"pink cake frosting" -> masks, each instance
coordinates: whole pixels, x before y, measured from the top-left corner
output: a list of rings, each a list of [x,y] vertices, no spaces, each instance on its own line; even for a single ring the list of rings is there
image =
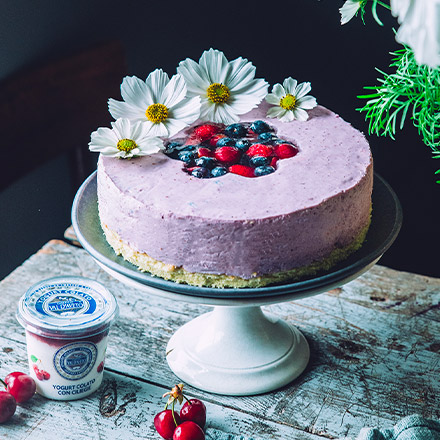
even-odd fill
[[[101,222],[131,248],[165,264],[180,267],[189,272],[230,275],[246,279],[286,271],[308,265],[327,257],[336,249],[348,246],[369,226],[373,172],[371,152],[365,136],[333,112],[321,106],[311,110],[307,121],[281,122],[277,119],[266,119],[268,104],[263,102],[257,108],[242,116],[240,121],[266,120],[275,130],[278,137],[291,141],[300,149],[296,156],[278,162],[276,172],[257,178],[248,178],[230,173],[217,178],[199,179],[182,171],[182,163],[161,153],[127,160],[121,160],[101,155],[98,164],[98,189],[99,211]]]

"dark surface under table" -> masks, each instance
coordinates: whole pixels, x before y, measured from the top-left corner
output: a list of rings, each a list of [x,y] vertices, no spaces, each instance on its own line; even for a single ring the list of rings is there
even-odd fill
[[[207,427],[260,439],[296,438],[301,439],[356,437],[363,426],[388,428],[404,416],[416,413],[428,418],[439,419],[440,367],[440,279],[400,272],[376,265],[365,274],[340,288],[305,299],[262,307],[302,330],[310,345],[311,359],[306,371],[297,379],[280,390],[252,397],[233,397],[210,394],[185,385],[188,396],[200,398],[206,402],[208,411]],[[53,239],[0,283],[0,377],[16,370],[26,371],[28,367],[24,331],[14,317],[18,300],[31,285],[46,278],[62,275],[76,275],[97,279],[116,295],[120,308],[120,316],[110,334],[103,384],[97,392],[82,400],[67,402],[51,401],[37,395],[27,403],[20,406],[11,420],[0,426],[0,439],[116,439],[160,438],[153,428],[153,417],[165,404],[162,394],[180,380],[169,369],[165,355],[166,345],[171,335],[182,325],[211,308],[147,295],[115,280],[102,270],[82,248]]]

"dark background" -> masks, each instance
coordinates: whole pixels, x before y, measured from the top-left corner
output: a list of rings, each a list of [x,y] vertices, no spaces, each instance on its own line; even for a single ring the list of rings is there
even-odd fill
[[[180,60],[189,57],[198,60],[203,51],[212,47],[222,50],[229,60],[242,56],[249,59],[257,68],[257,76],[264,78],[272,85],[289,76],[312,83],[312,93],[322,105],[329,107],[364,133],[368,131],[364,116],[355,110],[363,104],[356,96],[363,93],[363,86],[377,84],[375,67],[386,70],[390,60],[389,52],[401,47],[394,40],[392,28],[397,23],[385,9],[378,10],[385,26],[379,27],[368,12],[365,26],[358,17],[344,26],[340,25],[338,8],[343,4],[342,0],[301,0],[261,2],[191,2],[88,0],[63,1],[35,0],[0,1],[0,85],[17,75],[44,64],[103,42],[114,40],[121,42],[126,58],[126,69],[129,74],[145,78],[154,68],[161,67],[172,76]],[[376,169],[394,188],[403,206],[404,223],[397,241],[381,260],[381,264],[394,268],[439,277],[437,250],[440,243],[438,221],[440,190],[434,174],[440,163],[432,159],[430,149],[423,144],[411,122],[407,121],[405,128],[394,140],[369,136]],[[0,191],[0,279],[52,238],[62,238],[65,228],[70,225],[70,207],[78,185],[71,175],[71,157],[63,152],[18,179],[14,179]],[[10,156],[21,155],[19,131],[13,145],[1,145],[0,169],[8,166]],[[90,154],[90,173],[96,165],[96,157]],[[9,129],[0,121],[0,134]],[[88,138],[82,142],[87,151]],[[47,141],[62,142],[62,138]],[[90,126],[90,132],[98,127]],[[103,111],[107,104],[102,101]],[[20,160],[26,161],[26,154]]]

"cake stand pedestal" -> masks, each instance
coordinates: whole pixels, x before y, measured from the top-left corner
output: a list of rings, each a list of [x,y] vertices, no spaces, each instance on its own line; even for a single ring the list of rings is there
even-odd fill
[[[299,330],[274,316],[264,313],[259,306],[240,307],[216,306],[212,312],[204,314],[184,325],[171,338],[167,347],[167,358],[169,366],[178,377],[196,387],[210,392],[229,395],[247,395],[263,393],[276,389],[290,382],[301,374],[309,361],[309,346],[304,336]]]
[[[181,301],[214,306],[213,311],[204,314],[190,321],[177,330],[170,339],[166,349],[168,363],[171,369],[182,381],[202,390],[223,395],[254,395],[275,390],[289,383],[300,375],[307,366],[310,355],[309,347],[305,337],[297,328],[271,314],[264,312],[260,306],[283,302],[306,297],[329,290],[352,280],[370,268],[378,260],[374,260],[357,271],[336,282],[310,288],[301,292],[285,292],[279,295],[269,296],[255,296],[247,298],[212,298],[178,293],[156,288],[129,277],[96,260],[99,265],[109,274],[120,281],[143,292],[176,301]],[[195,294],[199,288],[193,287]]]
[[[105,239],[100,223],[97,205],[97,193],[96,172],[85,181],[76,194],[72,208],[72,223],[79,241],[101,267],[113,277],[145,294],[150,294],[173,300],[214,306],[214,310],[192,320],[177,330],[167,345],[167,360],[171,369],[182,381],[209,392],[227,395],[254,395],[274,390],[292,381],[304,371],[309,359],[309,346],[302,333],[288,323],[264,312],[260,306],[295,300],[324,292],[353,280],[374,265],[394,241],[401,227],[402,215],[400,204],[392,189],[379,176],[375,175],[373,194],[373,213],[371,225],[362,248],[327,272],[312,278],[294,282],[258,288],[224,289],[191,286],[167,281],[139,271],[132,265],[116,255]]]

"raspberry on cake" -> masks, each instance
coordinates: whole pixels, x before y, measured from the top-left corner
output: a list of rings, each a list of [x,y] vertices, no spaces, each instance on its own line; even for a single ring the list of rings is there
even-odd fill
[[[191,90],[211,87],[212,104],[217,110],[213,113],[203,102],[199,119],[184,127],[169,139],[162,137],[163,149],[156,153],[127,160],[118,159],[101,154],[98,163],[98,199],[100,220],[107,240],[116,252],[142,270],[165,279],[199,286],[222,287],[258,287],[312,275],[323,270],[327,270],[359,248],[364,240],[370,224],[373,175],[372,157],[366,137],[336,114],[321,106],[316,106],[316,100],[308,95],[310,83],[298,84],[289,77],[262,100],[260,87],[258,103],[245,112],[236,113],[241,107],[237,106],[228,116],[225,89],[219,89],[222,98],[213,95],[216,84],[192,85]],[[231,96],[240,89],[228,81]],[[209,51],[205,58],[221,56],[215,51]],[[187,74],[192,64],[188,62],[183,70]],[[217,65],[227,66],[227,59]]]

